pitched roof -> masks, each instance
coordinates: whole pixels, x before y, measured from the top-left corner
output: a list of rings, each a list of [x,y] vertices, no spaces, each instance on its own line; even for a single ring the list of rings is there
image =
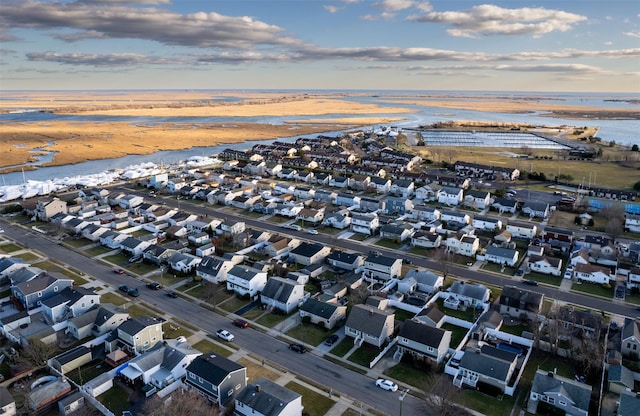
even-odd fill
[[[516,308],[536,313],[539,312],[539,308],[543,295],[539,293],[537,293],[511,286],[504,286],[499,299],[499,304],[502,305]]]
[[[119,325],[118,329],[130,335],[134,335],[137,334],[144,329],[149,326],[157,324],[161,324],[161,322],[154,318],[147,316],[141,316],[139,317],[135,317],[127,320]]]
[[[640,342],[640,321],[626,318],[624,322],[622,333],[622,341],[631,337],[635,337]]]
[[[427,346],[437,349],[441,342],[444,335],[447,331],[411,320],[406,320],[403,324],[398,336],[404,338],[408,339]]]
[[[275,383],[265,378],[261,378],[247,385],[236,397],[236,401],[243,404],[245,406],[255,410],[256,413],[266,416],[276,416],[281,414],[287,404],[301,397],[301,395]]]
[[[268,279],[266,284],[262,292],[262,296],[280,302],[284,302],[286,303],[289,299],[297,284],[298,283],[288,279],[280,278],[275,276]]]
[[[190,372],[206,380],[215,386],[219,386],[231,372],[232,373],[246,368],[222,356],[212,354],[207,355],[202,355],[197,357],[187,366],[186,371]]]
[[[509,373],[511,363],[499,358],[483,353],[478,353],[474,351],[466,350],[463,355],[460,362],[460,367],[498,380],[506,380]]]
[[[320,317],[324,319],[329,319],[335,312],[339,305],[336,304],[325,302],[320,301],[314,298],[309,298],[301,305],[300,310],[312,315]]]
[[[368,305],[358,304],[359,305],[354,305],[346,321],[345,326],[349,327],[367,334],[375,335],[379,335],[390,313],[384,311],[376,307]]]
[[[537,370],[535,374],[531,389],[534,392],[541,394],[550,393],[552,392],[561,394],[569,399],[575,407],[585,410],[589,408],[589,404],[592,388],[591,386],[563,377],[554,374],[543,370]]]

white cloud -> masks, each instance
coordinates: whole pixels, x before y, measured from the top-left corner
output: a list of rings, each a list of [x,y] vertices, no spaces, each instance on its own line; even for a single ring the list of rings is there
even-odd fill
[[[328,12],[333,14],[338,12],[341,9],[337,7],[332,5],[323,5],[323,8],[328,11]]]
[[[637,31],[633,32],[624,32],[624,35],[631,37],[640,38],[640,31]]]
[[[485,4],[461,11],[429,12],[423,15],[413,15],[408,17],[407,21],[448,24],[453,27],[447,31],[451,36],[460,37],[476,37],[480,35],[532,35],[537,36],[556,31],[568,31],[576,24],[587,19],[583,16],[558,10],[545,9],[541,7],[532,8],[507,9],[498,6]]]
[[[396,12],[407,9],[415,5],[415,2],[412,0],[384,0],[374,3],[374,7],[379,7],[388,12]]]

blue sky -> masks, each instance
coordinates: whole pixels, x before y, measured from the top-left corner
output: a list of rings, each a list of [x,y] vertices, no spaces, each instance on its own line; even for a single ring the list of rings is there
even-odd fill
[[[2,0],[0,7],[0,89],[356,89],[469,90],[608,92],[640,93],[640,0],[579,0],[527,2],[515,0],[494,2],[397,0],[133,0]]]

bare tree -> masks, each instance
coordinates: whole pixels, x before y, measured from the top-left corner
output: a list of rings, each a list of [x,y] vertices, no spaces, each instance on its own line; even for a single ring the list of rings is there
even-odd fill
[[[38,339],[33,339],[28,341],[30,342],[23,350],[21,356],[22,360],[27,363],[36,368],[38,368],[46,365],[48,359],[54,356],[58,351],[58,347],[54,344],[47,344]]]
[[[151,400],[147,401],[144,406],[144,414],[159,416],[189,416],[193,415],[204,416],[217,416],[221,414],[220,410],[216,406],[209,403],[206,398],[190,390],[178,389],[169,396],[169,398],[163,400],[156,396]]]
[[[617,237],[623,234],[625,219],[625,214],[624,207],[620,205],[614,205],[602,209],[600,213],[607,221],[605,228],[606,234],[615,241],[616,237]]]
[[[444,279],[446,280],[451,268],[453,254],[446,249],[439,249],[433,259],[439,264],[441,273],[442,273]]]
[[[462,416],[471,415],[466,410],[460,407],[457,403],[462,392],[462,390],[453,385],[452,381],[447,375],[440,375],[438,376],[433,376],[427,385],[425,399],[423,406],[426,414],[441,416]]]

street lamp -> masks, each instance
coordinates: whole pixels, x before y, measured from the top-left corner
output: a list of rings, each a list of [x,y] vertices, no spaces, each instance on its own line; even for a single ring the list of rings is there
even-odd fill
[[[400,411],[399,416],[402,416],[402,410],[403,402],[404,398],[409,391],[409,389],[407,388],[401,393],[399,397],[400,405]]]

